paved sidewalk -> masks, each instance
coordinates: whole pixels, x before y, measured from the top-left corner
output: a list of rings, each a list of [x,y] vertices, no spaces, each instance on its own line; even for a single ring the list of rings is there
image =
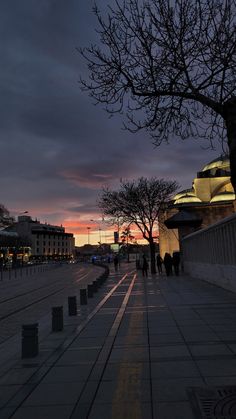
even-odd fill
[[[41,346],[39,357],[27,360],[16,359],[16,365],[0,378],[0,419],[29,419],[86,419],[157,419],[236,418],[236,390],[236,343],[236,294],[186,276],[174,277],[156,276],[144,278],[127,265],[117,274],[112,269],[109,279],[86,309],[81,308],[77,317],[66,319],[66,331],[48,335]],[[217,416],[210,415],[216,405]],[[222,391],[219,386],[227,386]],[[226,410],[228,405],[231,417]]]

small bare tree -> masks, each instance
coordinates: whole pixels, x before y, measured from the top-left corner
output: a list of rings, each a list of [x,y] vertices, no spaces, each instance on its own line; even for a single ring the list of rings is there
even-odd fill
[[[227,138],[230,158],[232,184],[236,192],[236,0],[127,0],[121,1],[115,0],[115,8],[110,7],[106,18],[102,17],[96,6],[94,10],[98,20],[100,37],[103,48],[93,45],[80,51],[87,61],[90,72],[90,79],[86,81],[81,80],[83,86],[97,102],[105,104],[109,113],[120,112],[127,116],[125,127],[133,132],[145,128],[150,133],[157,145],[173,136],[178,136],[183,139],[194,136],[207,138],[213,146],[214,140]]]
[[[126,246],[127,260],[128,263],[129,261],[129,243],[132,243],[135,239],[135,238],[131,233],[130,226],[127,226],[121,233],[121,240],[123,244],[124,245]]]
[[[141,178],[140,179],[131,181],[121,181],[119,191],[113,191],[108,188],[104,188],[103,190],[98,204],[104,215],[109,217],[109,221],[114,220],[115,225],[118,217],[121,223],[132,224],[136,225],[142,234],[143,238],[148,241],[150,247],[151,263],[151,272],[156,273],[155,254],[154,229],[157,227],[158,218],[161,211],[170,200],[173,194],[178,189],[178,184],[174,181],[166,181],[162,179],[150,178],[152,179]]]
[[[0,228],[6,227],[14,223],[14,217],[10,216],[10,213],[8,209],[2,204],[0,204]]]

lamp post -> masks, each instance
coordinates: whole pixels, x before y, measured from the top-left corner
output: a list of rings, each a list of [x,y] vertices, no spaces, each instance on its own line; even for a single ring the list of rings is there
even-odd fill
[[[24,263],[24,250],[22,250],[21,263],[21,268],[23,267]],[[18,218],[18,223],[19,221],[19,217],[25,214],[29,214],[28,213],[27,209],[26,211],[23,211],[19,213]],[[18,252],[20,248],[20,243],[18,246]]]
[[[96,222],[99,226],[98,230],[99,232],[99,242],[101,245],[101,230],[102,230],[99,224],[100,224],[100,221],[99,220],[97,221],[93,219],[89,220],[92,222]]]
[[[88,244],[90,244],[90,228],[92,227],[87,227],[88,233]]]

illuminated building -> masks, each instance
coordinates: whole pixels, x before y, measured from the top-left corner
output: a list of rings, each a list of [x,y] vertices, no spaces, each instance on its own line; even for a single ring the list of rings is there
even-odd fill
[[[33,220],[30,216],[19,216],[18,221],[11,226],[6,229],[9,231],[13,231],[17,232],[20,236],[28,239],[31,244],[32,257],[40,259],[64,259],[71,258],[74,254],[75,241],[72,233],[66,233],[64,226],[56,226],[45,223],[46,224],[41,223],[37,220]]]
[[[192,188],[184,190],[176,194],[166,209],[160,216],[160,231],[159,236],[160,252],[162,256],[167,252],[171,254],[175,251],[179,251],[179,243],[181,238],[201,228],[206,227],[234,213],[235,211],[235,194],[230,179],[230,165],[228,156],[222,156],[205,165],[202,170],[197,173],[197,177],[193,181]]]

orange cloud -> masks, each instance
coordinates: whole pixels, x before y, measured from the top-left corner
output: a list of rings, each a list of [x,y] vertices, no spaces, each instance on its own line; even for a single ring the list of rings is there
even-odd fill
[[[95,190],[101,188],[104,184],[104,180],[108,181],[113,179],[113,178],[112,174],[98,173],[89,173],[88,177],[88,173],[82,174],[79,173],[75,171],[64,171],[60,173],[62,177],[70,181],[74,184],[81,187],[88,187]]]

